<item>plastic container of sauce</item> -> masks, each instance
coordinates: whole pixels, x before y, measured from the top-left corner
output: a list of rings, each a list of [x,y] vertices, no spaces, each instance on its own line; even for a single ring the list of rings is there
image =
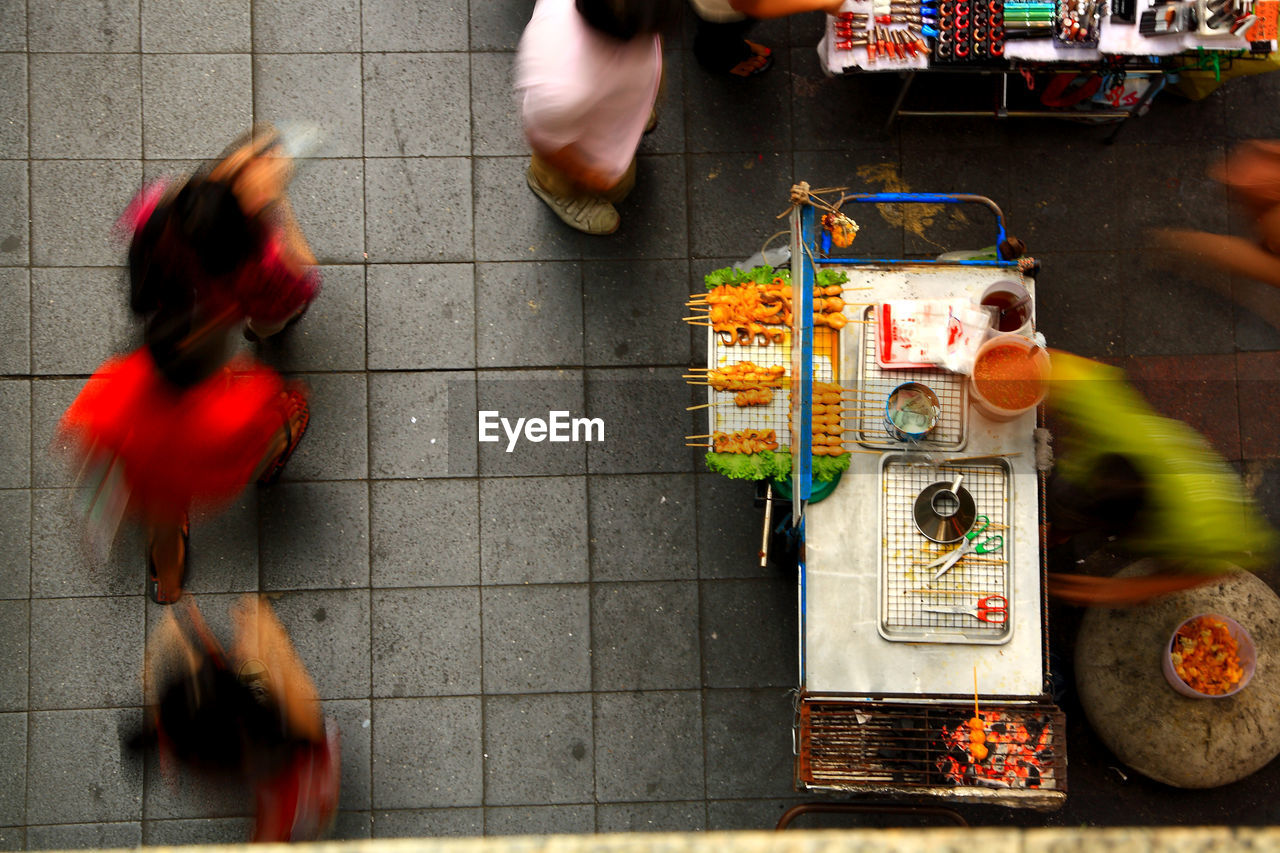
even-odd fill
[[[971,404],[988,419],[1004,422],[1012,420],[1035,408],[1043,399],[1047,390],[1050,364],[1047,352],[1029,339],[1016,334],[1003,334],[988,340],[978,350],[968,385]]]

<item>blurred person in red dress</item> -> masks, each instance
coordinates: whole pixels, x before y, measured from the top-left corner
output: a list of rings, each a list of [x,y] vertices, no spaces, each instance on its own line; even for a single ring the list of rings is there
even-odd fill
[[[326,831],[336,814],[339,787],[340,751],[336,726],[322,716],[316,687],[268,602],[247,594],[232,609],[234,639],[230,653],[224,651],[189,596],[179,606],[167,609],[147,642],[144,677],[148,705],[143,733],[130,741],[134,748],[156,747],[166,777],[190,770],[212,780],[250,789],[256,802],[253,842],[313,841]]]
[[[284,192],[292,166],[273,130],[242,139],[209,168],[176,185],[153,184],[141,191],[120,222],[130,234],[129,261],[131,309],[145,317],[145,345],[134,353],[107,361],[93,376],[62,418],[61,429],[79,457],[93,539],[108,544],[124,516],[139,519],[148,530],[148,592],[157,603],[172,603],[181,595],[187,560],[189,511],[195,506],[222,506],[234,499],[248,482],[274,483],[305,432],[310,412],[302,387],[287,387],[278,374],[248,357],[233,355],[231,336],[244,325],[260,334],[274,333],[301,316],[320,288],[313,258],[293,218]]]

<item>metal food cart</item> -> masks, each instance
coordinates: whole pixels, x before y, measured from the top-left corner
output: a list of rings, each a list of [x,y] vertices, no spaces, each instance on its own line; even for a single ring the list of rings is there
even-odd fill
[[[963,195],[867,194],[842,196],[834,208],[846,204],[981,203],[995,213],[998,253],[988,261],[873,260],[828,256],[829,240],[811,203],[797,203],[790,212],[792,323],[786,345],[765,354],[755,347],[727,346],[709,329],[709,370],[749,358],[788,358],[789,400],[767,413],[708,403],[712,435],[741,426],[743,417],[773,423],[781,446],[791,448],[791,526],[798,539],[799,677],[794,724],[795,786],[800,791],[973,801],[1045,809],[1061,806],[1067,788],[1064,716],[1048,697],[1048,647],[1041,536],[1042,478],[1036,467],[1035,410],[1007,422],[990,420],[969,404],[967,377],[936,368],[882,367],[877,359],[877,306],[890,300],[970,297],[997,281],[1014,279],[1034,297],[1033,265],[1013,258],[1000,210],[989,198]],[[841,407],[849,463],[838,484],[815,500],[814,445],[815,383],[841,383],[856,400],[881,400],[903,382],[923,382],[936,392],[941,411],[936,427],[918,440],[898,440],[886,429],[884,404]],[[978,510],[1003,537],[1004,549],[995,555],[967,556],[938,581],[924,565],[953,548],[924,539],[913,522],[912,506],[922,490],[960,475]],[[843,329],[814,328],[814,285],[824,269],[846,273]],[[962,611],[990,594],[1007,598],[1008,622],[990,624]],[[971,760],[967,721],[978,706],[990,752],[983,761]]]

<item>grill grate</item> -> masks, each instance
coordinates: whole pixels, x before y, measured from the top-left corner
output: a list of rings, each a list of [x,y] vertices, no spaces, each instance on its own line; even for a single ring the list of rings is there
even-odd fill
[[[728,433],[746,429],[775,429],[780,450],[791,450],[791,437],[789,425],[791,349],[789,332],[781,343],[768,345],[728,346],[721,343],[713,334],[711,369],[721,369],[742,362],[751,362],[760,367],[785,366],[788,372],[774,392],[769,405],[740,407],[733,403],[733,392],[708,389],[708,401],[717,404],[709,409],[709,432],[721,431]],[[815,331],[813,361],[815,382],[835,382],[834,368],[837,338],[827,330],[819,329]]]
[[[980,763],[970,763],[967,721],[973,714],[973,704],[957,702],[923,704],[876,702],[804,700],[799,705],[797,720],[797,781],[804,786],[850,790],[865,787],[925,788],[972,787],[1054,791],[1066,791],[1065,718],[1059,709],[1050,704],[983,705],[979,712],[985,721],[989,756]]]
[[[885,457],[882,467],[881,618],[881,633],[887,640],[920,642],[1001,643],[1010,638],[1013,613],[1004,624],[989,624],[965,614],[924,612],[923,606],[975,607],[981,597],[998,594],[1012,601],[1009,567],[1012,563],[1012,531],[1009,527],[1012,502],[1012,476],[1006,460],[958,463],[954,465],[922,465],[917,454],[896,454]],[[961,486],[973,496],[978,514],[990,518],[990,528],[974,540],[980,543],[993,534],[1003,535],[1003,548],[994,554],[968,554],[937,581],[931,581],[936,569],[924,569],[924,565],[959,546],[936,544],[924,538],[914,523],[913,506],[920,492],[933,483],[953,480],[957,472],[965,475]]]
[[[879,407],[879,411],[864,411],[857,416],[854,429],[858,442],[866,447],[887,449],[956,450],[963,448],[967,439],[967,407],[965,403],[965,377],[939,369],[920,368],[902,369],[883,369],[876,362],[878,327],[875,321],[875,309],[869,306],[863,313],[863,342],[858,387],[862,397],[872,409]],[[886,431],[883,407],[894,388],[906,382],[920,382],[931,388],[938,397],[942,408],[939,422],[926,438],[908,443],[896,440]]]

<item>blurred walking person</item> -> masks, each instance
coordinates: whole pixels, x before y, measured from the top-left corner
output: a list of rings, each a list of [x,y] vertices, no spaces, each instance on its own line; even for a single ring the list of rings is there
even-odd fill
[[[273,483],[301,440],[310,418],[303,388],[287,387],[277,373],[245,356],[233,356],[232,337],[247,322],[263,334],[280,329],[303,313],[318,291],[318,276],[308,266],[314,261],[290,212],[284,192],[290,165],[274,133],[237,142],[216,164],[178,185],[147,187],[132,204],[121,224],[132,232],[129,254],[132,309],[146,318],[143,348],[131,354],[110,360],[97,371],[62,418],[61,429],[79,459],[93,541],[109,544],[124,517],[139,519],[148,529],[148,593],[158,603],[171,603],[181,596],[187,563],[190,510],[195,506],[217,507],[233,500],[249,482]]]
[[[269,604],[255,596],[243,596],[232,610],[234,638],[230,653],[224,651],[190,598],[177,607],[166,609],[160,625],[147,640],[144,680],[148,697],[144,733],[131,743],[136,748],[155,746],[162,769],[169,776],[188,771],[251,791],[256,802],[253,842],[315,841],[329,828],[336,813],[339,789],[340,753],[336,726],[322,716],[316,688]]]
[[[625,198],[635,184],[635,156],[643,133],[652,128],[662,69],[661,32],[679,20],[682,0],[538,0],[520,41],[516,58],[516,91],[525,133],[533,153],[526,178],[531,189],[566,225],[588,234],[603,235],[615,232],[621,221],[614,205]]]
[[[817,11],[835,16],[840,10],[844,0],[689,0],[695,12],[696,27],[693,48],[694,57],[708,71],[740,77],[751,77],[767,71],[773,64],[772,49],[745,38],[757,21]]]

